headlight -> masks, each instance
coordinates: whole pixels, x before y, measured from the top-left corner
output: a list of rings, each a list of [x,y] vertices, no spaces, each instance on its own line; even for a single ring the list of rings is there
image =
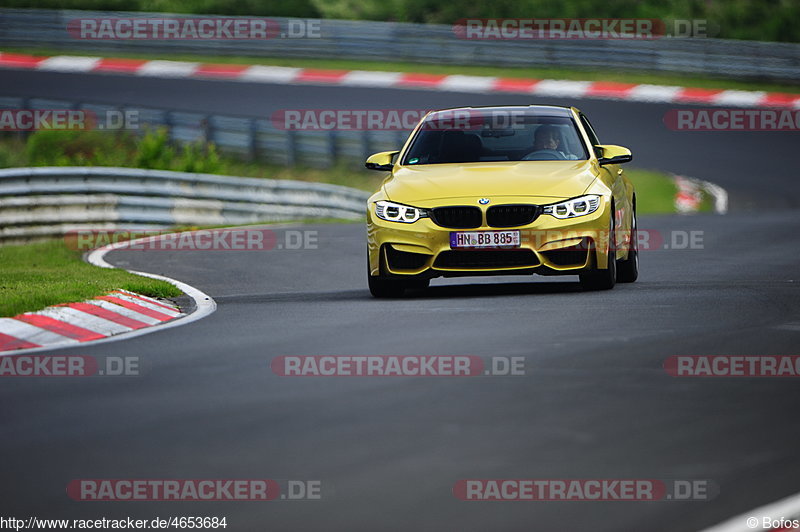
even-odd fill
[[[559,219],[565,219],[588,215],[594,212],[599,208],[601,197],[597,195],[588,195],[549,205],[543,206],[543,213],[548,214]]]
[[[412,223],[420,219],[428,216],[425,210],[388,201],[379,201],[375,203],[375,214],[381,219],[388,221],[406,223]]]

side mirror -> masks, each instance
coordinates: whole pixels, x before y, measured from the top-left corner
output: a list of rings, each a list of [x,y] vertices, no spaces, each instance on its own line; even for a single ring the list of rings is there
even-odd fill
[[[365,167],[372,170],[391,171],[393,167],[393,159],[400,151],[388,151],[374,154],[367,158],[365,163]]]
[[[632,160],[632,154],[630,150],[624,147],[615,145],[597,145],[595,148],[598,158],[599,165],[628,163]]]

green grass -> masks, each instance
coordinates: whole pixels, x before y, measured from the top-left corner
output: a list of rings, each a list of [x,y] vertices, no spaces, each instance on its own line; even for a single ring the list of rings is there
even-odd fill
[[[698,210],[698,212],[706,213],[710,213],[715,212],[715,205],[714,198],[708,194],[704,189],[702,192],[702,200]]]
[[[704,213],[711,213],[715,212],[715,202],[713,197],[703,188],[700,192],[701,192],[701,201],[697,212]]]
[[[122,270],[99,268],[82,261],[80,252],[69,249],[63,240],[50,240],[44,242],[0,247],[0,316],[7,317],[61,303],[77,302],[93,298],[117,289],[122,289],[153,297],[175,297],[181,294],[180,290],[169,283],[132,274]]]
[[[671,176],[662,172],[633,168],[626,168],[626,175],[634,185],[636,191],[637,207],[638,214],[667,214],[675,212],[674,200],[677,188]]]
[[[794,93],[800,93],[799,85],[752,81],[741,81],[690,75],[629,72],[607,68],[600,70],[555,69],[551,68],[516,68],[466,65],[449,65],[340,59],[313,59],[270,57],[220,56],[131,53],[114,52],[107,55],[115,57],[231,64],[252,64],[327,69],[411,72],[438,74],[455,74],[485,76],[497,76],[514,78],[551,79],[618,82],[629,83],[682,86],[713,89],[757,90]],[[69,51],[46,48],[3,48],[2,51],[40,55],[105,55],[78,51]]]

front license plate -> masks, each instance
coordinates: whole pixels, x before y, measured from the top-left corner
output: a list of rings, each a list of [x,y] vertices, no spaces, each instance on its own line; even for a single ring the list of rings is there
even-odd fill
[[[461,232],[450,232],[450,241],[451,249],[468,248],[518,248],[520,245],[520,232],[516,230],[512,231],[483,231]]]

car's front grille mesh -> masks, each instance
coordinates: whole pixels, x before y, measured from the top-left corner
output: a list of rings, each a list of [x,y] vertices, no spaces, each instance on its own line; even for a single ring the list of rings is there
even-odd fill
[[[432,220],[438,225],[445,228],[462,229],[476,228],[482,226],[482,212],[478,207],[464,206],[455,206],[451,207],[440,207],[432,209]]]
[[[501,205],[490,207],[487,211],[487,225],[494,227],[513,227],[526,225],[532,223],[538,216],[540,212],[540,207],[536,205],[526,205]]]
[[[434,267],[443,269],[452,268],[474,269],[490,268],[534,267],[540,263],[533,250],[462,250],[460,251],[444,251],[440,253],[435,262]]]

